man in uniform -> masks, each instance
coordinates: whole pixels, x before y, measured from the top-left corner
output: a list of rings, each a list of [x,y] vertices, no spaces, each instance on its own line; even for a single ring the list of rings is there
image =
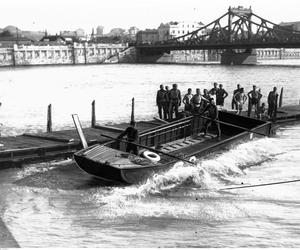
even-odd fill
[[[268,116],[273,120],[275,118],[276,114],[277,103],[278,99],[277,88],[275,87],[274,86],[273,91],[270,91],[268,97]]]
[[[234,90],[232,100],[232,104],[231,102],[232,111],[234,109],[238,110],[238,105],[234,97],[235,97],[236,94],[241,90],[240,85],[241,84],[237,84],[237,89]]]
[[[193,113],[199,113],[201,106],[202,97],[200,93],[200,89],[198,87],[196,90],[196,94],[192,97],[191,101],[192,109]]]
[[[170,89],[169,91],[169,86],[165,86],[166,96],[165,94],[166,100],[166,102],[164,104],[164,108],[166,111],[167,120],[166,118],[167,121],[169,118],[169,105],[170,107],[169,93]]]
[[[126,152],[132,153],[138,155],[138,147],[131,143],[137,143],[138,141],[138,131],[136,128],[136,123],[135,121],[131,121],[130,124],[130,126],[126,128],[126,130],[120,134],[117,138],[117,139],[121,139],[125,136],[127,136],[127,141]]]
[[[253,105],[254,107],[254,108],[256,116],[258,115],[257,113],[259,105],[260,100],[262,96],[262,94],[256,89],[256,85],[253,85],[253,90],[251,91],[247,94],[249,99],[248,116],[249,118],[251,115]]]
[[[166,121],[167,117],[167,111],[165,107],[166,107],[166,101],[167,103],[166,96],[166,90],[165,90],[163,85],[160,85],[160,89],[157,91],[156,102],[156,103],[158,107],[158,111],[159,117],[160,119],[164,118]],[[163,117],[162,115],[163,112]]]
[[[221,84],[219,84],[219,88],[216,92],[216,105],[223,106],[224,106],[224,101],[225,99],[228,95],[227,91],[224,88],[223,90],[223,85]]]
[[[217,138],[219,139],[221,138],[221,134],[220,125],[218,121],[218,111],[217,107],[214,102],[213,98],[211,98],[209,99],[209,103],[207,106],[203,111],[201,114],[202,115],[206,113],[207,113],[207,117],[210,119],[205,119],[204,126],[201,130],[201,132],[204,132],[204,136],[206,135],[209,127],[213,124],[215,124],[218,131],[218,133]]]
[[[177,84],[173,84],[173,88],[169,91],[169,119],[172,119],[173,117],[173,113],[175,110],[175,117],[178,118],[178,109],[181,104],[181,93],[179,89],[177,88]]]
[[[183,102],[185,106],[184,105],[184,110],[188,112],[191,112],[192,110],[191,100],[193,96],[192,91],[192,90],[193,89],[189,88],[187,94],[185,94],[185,96],[183,98],[182,102]]]
[[[218,83],[216,82],[214,82],[214,86],[211,90],[210,89],[208,93],[211,95],[216,95],[216,94],[218,90]]]

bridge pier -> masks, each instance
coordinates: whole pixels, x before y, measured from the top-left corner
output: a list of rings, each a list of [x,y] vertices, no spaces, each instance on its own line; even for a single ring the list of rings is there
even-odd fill
[[[227,50],[222,53],[221,58],[221,64],[224,65],[255,65],[257,62],[257,56],[256,51],[251,49],[248,49],[244,52],[236,52],[232,50]]]

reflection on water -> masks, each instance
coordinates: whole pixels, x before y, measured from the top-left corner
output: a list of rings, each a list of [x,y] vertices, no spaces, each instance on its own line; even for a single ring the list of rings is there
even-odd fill
[[[168,171],[152,176],[142,184],[129,186],[107,184],[93,178],[79,170],[71,159],[63,161],[28,165],[21,169],[9,169],[0,171],[0,215],[21,247],[198,247],[299,247],[300,205],[300,185],[296,183],[283,185],[237,190],[219,191],[223,187],[244,184],[257,184],[284,180],[299,179],[300,171],[297,165],[300,160],[300,124],[294,124],[280,129],[274,138],[264,138],[241,144],[232,145],[226,149],[197,160],[198,165],[194,166],[179,162]],[[0,84],[4,86],[7,96],[3,97],[5,107],[1,111],[1,120],[5,122],[6,134],[17,133],[25,129],[40,130],[44,123],[42,116],[44,108],[49,101],[60,107],[55,113],[57,127],[72,123],[68,114],[77,110],[81,118],[88,122],[90,112],[89,108],[91,99],[96,98],[99,121],[104,122],[110,119],[114,122],[130,117],[130,97],[135,96],[137,100],[137,114],[139,119],[150,118],[156,113],[154,96],[159,83],[180,83],[181,89],[209,87],[214,80],[224,83],[230,93],[238,82],[250,89],[253,82],[262,87],[264,97],[274,84],[285,87],[286,103],[293,103],[299,95],[299,86],[294,84],[300,79],[300,72],[292,67],[246,67],[147,65],[108,65],[104,66],[39,68],[19,69],[11,71],[1,69],[2,76]],[[31,87],[37,90],[37,100],[30,101],[21,106],[11,100],[16,85],[30,93]],[[19,123],[14,123],[25,113],[29,115]],[[33,74],[38,75],[31,82],[27,79]],[[50,76],[42,82],[42,74]],[[16,94],[22,100],[27,99],[22,95]],[[29,83],[23,86],[21,79]],[[287,86],[294,86],[294,90],[289,90]],[[6,111],[15,111],[9,116]],[[5,84],[10,81],[14,87]],[[33,125],[29,128],[32,119]],[[43,90],[48,91],[48,96]]]

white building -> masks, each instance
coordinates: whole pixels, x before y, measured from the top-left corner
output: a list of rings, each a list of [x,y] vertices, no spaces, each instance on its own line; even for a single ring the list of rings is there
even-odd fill
[[[130,27],[128,31],[129,35],[131,38],[135,38],[137,33],[139,30],[137,27],[133,26],[131,27]]]
[[[187,22],[181,21],[183,22],[170,22],[166,24],[163,24],[163,23],[158,27],[159,41],[163,41],[177,37],[185,35],[200,28],[204,26],[205,25],[201,22]]]

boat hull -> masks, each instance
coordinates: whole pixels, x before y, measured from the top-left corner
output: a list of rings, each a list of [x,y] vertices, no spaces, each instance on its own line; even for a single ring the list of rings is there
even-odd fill
[[[74,154],[74,158],[78,166],[83,170],[89,174],[106,181],[110,181],[120,183],[134,184],[143,182],[154,174],[170,169],[175,163],[179,161],[178,159],[170,158],[166,161],[161,161],[162,163],[157,164],[139,165],[135,163],[125,165],[125,167],[114,164],[114,160],[122,155],[122,154],[117,155],[120,151],[113,149],[111,153],[104,150],[102,150],[106,155],[102,157],[98,157],[100,151],[94,150],[96,156],[90,157],[94,159],[89,159],[87,156],[89,151],[93,153],[93,147],[89,147]],[[223,149],[236,142],[252,140],[255,137],[270,136],[272,124],[268,122],[263,122],[248,118],[220,112],[220,119],[224,122],[229,122],[241,126],[246,127],[248,126],[251,131],[244,131],[240,129],[231,127],[223,124],[221,127],[222,133],[224,132],[224,137],[220,141],[215,138],[213,138],[201,143],[196,143],[185,148],[172,151],[171,154],[175,155],[182,154],[184,159],[188,160],[190,156],[202,157],[221,149]],[[111,155],[115,156],[112,161],[103,159],[111,156]],[[158,129],[153,132],[157,133]]]

